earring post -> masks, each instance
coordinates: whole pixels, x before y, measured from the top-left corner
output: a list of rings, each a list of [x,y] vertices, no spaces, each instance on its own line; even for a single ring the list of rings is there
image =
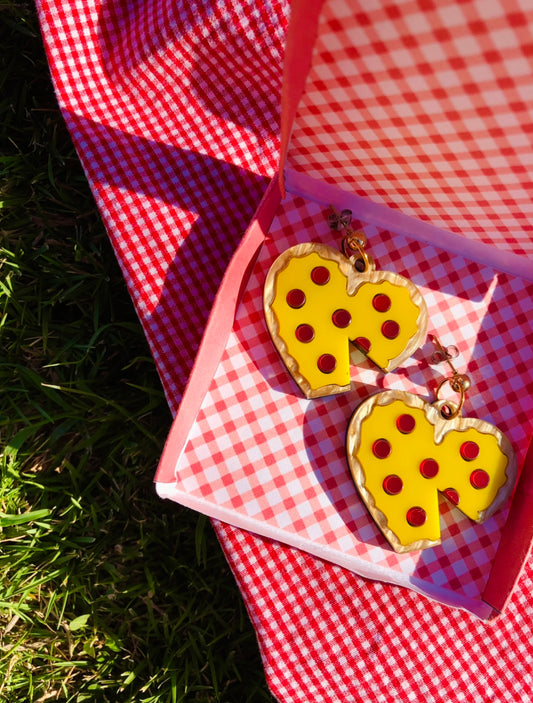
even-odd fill
[[[433,334],[429,334],[429,339],[435,346],[442,357],[442,360],[446,362],[449,366],[454,376],[458,376],[458,372],[450,360],[450,355],[446,349],[442,345],[437,336]]]
[[[471,382],[469,376],[465,374],[460,374],[450,360],[450,354],[442,345],[436,335],[428,334],[429,338],[437,348],[438,353],[449,366],[452,372],[452,377],[443,380],[440,384],[437,391],[437,397],[440,390],[446,382],[448,382],[453,391],[461,394],[461,401],[458,410],[454,413],[453,418],[462,408],[466,396],[466,392],[471,386]]]

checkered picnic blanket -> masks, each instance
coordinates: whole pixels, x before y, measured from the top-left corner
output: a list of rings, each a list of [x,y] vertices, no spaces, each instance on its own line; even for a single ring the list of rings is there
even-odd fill
[[[221,276],[277,166],[279,155],[279,113],[283,48],[289,9],[283,0],[255,3],[248,0],[168,1],[38,0],[41,26],[59,102],[90,183],[152,351],[172,410],[178,407]],[[530,145],[532,102],[526,99],[533,71],[532,10],[527,0],[476,2],[404,0],[395,2],[343,3],[346,11],[358,11],[360,62],[367,62],[367,79],[358,88],[380,81],[387,89],[370,97],[374,111],[361,104],[361,137],[368,145],[352,173],[340,154],[314,154],[315,165],[334,158],[365,194],[448,228],[452,224],[473,234],[487,211],[491,222],[481,221],[484,235],[498,217],[499,245],[525,252],[528,245],[532,167],[524,147]],[[529,560],[505,616],[488,623],[395,586],[368,580],[297,549],[215,521],[215,527],[257,632],[268,682],[275,696],[286,703],[369,701],[529,701],[533,678],[531,643],[533,636],[533,561]],[[421,82],[431,69],[433,52],[438,51],[441,79],[450,89],[427,96]],[[437,119],[436,134],[458,134],[457,148],[444,159],[426,131]],[[489,72],[503,58],[509,62],[515,82]],[[306,150],[306,115],[302,113],[293,137]],[[452,88],[459,81],[470,86],[470,105],[462,103]],[[461,160],[461,145],[475,143],[474,162]],[[487,81],[484,109],[477,99],[482,82]],[[404,137],[401,146],[390,144],[394,128]],[[394,95],[410,95],[403,108]],[[412,26],[423,27],[414,42]],[[492,208],[494,193],[503,205]],[[501,175],[515,174],[518,185]],[[481,143],[474,133],[488,135]]]

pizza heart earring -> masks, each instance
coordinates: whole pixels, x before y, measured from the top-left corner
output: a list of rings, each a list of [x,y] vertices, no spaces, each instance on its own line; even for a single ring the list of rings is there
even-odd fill
[[[350,344],[354,345],[384,371],[392,371],[404,362],[424,341],[427,328],[427,308],[420,292],[412,282],[396,273],[375,270],[375,263],[365,250],[366,240],[364,233],[353,231],[349,226],[351,211],[343,210],[329,218],[331,229],[343,229],[342,253],[321,243],[307,243],[294,246],[281,254],[269,270],[264,287],[264,312],[270,335],[289,372],[308,399],[350,391]]]
[[[452,376],[443,379],[437,389],[435,401],[431,404],[411,393],[392,390],[379,393],[362,402],[352,417],[347,430],[346,445],[348,463],[353,479],[362,499],[382,533],[395,551],[401,553],[435,546],[441,542],[438,492],[474,522],[483,522],[506,502],[514,487],[517,474],[517,464],[510,442],[498,428],[482,420],[462,417],[461,413],[470,382],[468,376],[457,372],[436,337],[431,338],[452,370]],[[439,398],[446,384],[460,397],[457,403]]]

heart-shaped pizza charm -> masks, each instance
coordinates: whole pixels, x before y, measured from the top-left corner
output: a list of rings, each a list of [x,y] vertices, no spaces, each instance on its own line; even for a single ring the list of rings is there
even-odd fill
[[[292,247],[279,256],[269,271],[264,287],[264,309],[269,332],[288,370],[308,399],[350,390],[350,343],[354,344],[382,370],[391,371],[408,358],[424,342],[427,326],[427,311],[423,298],[414,284],[400,275],[391,272],[371,270],[359,273],[347,257],[328,246],[316,243],[307,243]]]
[[[482,420],[458,416],[446,420],[441,413],[443,401],[431,405],[418,396],[403,391],[385,391],[369,398],[361,404],[352,417],[348,427],[346,445],[348,462],[356,486],[371,515],[394,550],[400,553],[431,547],[440,543],[439,505],[438,492],[442,494],[463,513],[475,522],[483,522],[505,503],[513,490],[517,473],[516,461],[510,443],[499,429]]]

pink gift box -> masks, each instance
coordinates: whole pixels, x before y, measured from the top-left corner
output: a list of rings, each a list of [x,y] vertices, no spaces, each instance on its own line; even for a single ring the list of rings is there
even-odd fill
[[[529,499],[532,489],[533,374],[532,370],[533,268],[532,208],[533,152],[529,124],[524,120],[526,96],[533,94],[533,77],[525,69],[523,48],[528,34],[518,15],[514,27],[503,27],[486,3],[482,22],[457,13],[452,3],[435,9],[434,17],[414,11],[407,27],[403,15],[381,6],[357,14],[345,0],[294,2],[285,59],[280,176],[272,182],[227,271],[212,310],[192,374],[157,471],[157,493],[226,522],[292,545],[365,576],[401,585],[449,605],[464,608],[485,619],[503,611],[530,549],[533,529]],[[368,238],[368,249],[380,268],[402,274],[419,286],[429,309],[429,330],[461,352],[454,365],[473,379],[464,415],[484,419],[499,427],[512,442],[522,471],[511,504],[478,526],[445,501],[441,502],[442,545],[427,550],[400,555],[391,550],[367,512],[352,481],[345,458],[344,439],[349,417],[363,398],[387,388],[414,392],[430,401],[447,369],[431,364],[429,343],[395,372],[384,375],[360,355],[353,355],[351,392],[314,401],[305,399],[287,372],[270,339],[263,316],[262,288],[269,266],[282,251],[298,242],[317,241],[339,248],[341,234],[328,229],[328,205],[349,210]],[[386,44],[371,34],[378,25]]]

